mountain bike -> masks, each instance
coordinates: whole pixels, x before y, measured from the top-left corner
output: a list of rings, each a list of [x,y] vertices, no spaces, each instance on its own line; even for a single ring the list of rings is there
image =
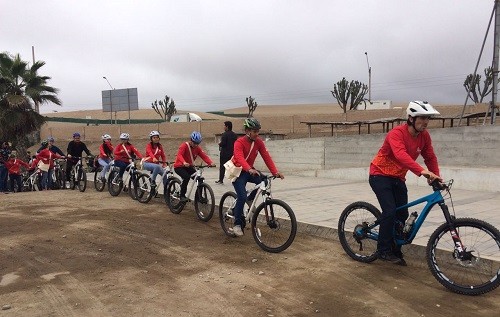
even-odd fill
[[[135,160],[125,167],[125,171],[122,178],[119,176],[120,168],[113,164],[110,168],[110,173],[108,179],[108,189],[109,193],[113,196],[118,196],[122,191],[127,192],[131,198],[135,200],[137,199],[136,194],[134,187],[136,180],[140,175],[140,173],[136,165],[141,160]]]
[[[114,161],[112,159],[109,164],[110,164],[110,168],[108,170],[105,174],[104,180],[105,181],[101,180],[100,175],[103,168],[100,164],[94,169],[94,186],[97,191],[101,192],[104,190],[105,186],[109,179],[109,176],[111,172],[111,168]]]
[[[137,184],[135,185],[136,193],[137,200],[142,203],[147,203],[154,197],[158,194],[159,188],[158,182],[155,187],[151,186],[151,171],[150,174],[142,173],[137,179]],[[163,169],[163,176],[161,176],[161,181],[163,185],[164,193],[166,192],[166,188],[171,180],[174,176],[173,172],[168,165]],[[161,164],[164,162],[158,162]]]
[[[191,179],[195,180],[191,184],[187,193],[186,192],[187,201],[182,201],[180,195],[182,181],[176,177],[171,178],[166,189],[164,196],[165,201],[171,212],[178,215],[184,208],[187,202],[191,201],[193,189],[196,187],[194,195],[194,206],[197,217],[201,220],[207,222],[212,218],[215,207],[215,197],[212,188],[205,182],[205,178],[203,176],[203,169],[211,166],[205,165],[194,166],[197,171],[191,175]]]
[[[297,221],[294,213],[292,209],[288,204],[281,200],[272,198],[271,189],[271,181],[277,177],[270,175],[262,175],[261,182],[255,185],[246,192],[249,194],[256,189],[255,199],[251,203],[249,208],[244,210],[245,223],[250,223],[253,237],[258,246],[267,252],[278,253],[287,249],[293,242],[297,232]],[[225,234],[232,237],[235,236],[232,230],[235,218],[234,219],[233,210],[236,204],[237,194],[231,191],[223,194],[220,200],[219,207],[219,217],[221,226]]]
[[[426,258],[428,266],[434,277],[446,288],[456,293],[468,295],[477,295],[486,293],[498,287],[500,283],[500,232],[492,225],[484,221],[472,218],[456,218],[450,191],[454,180],[449,181],[445,184],[440,183],[436,180],[430,184],[433,189],[433,193],[415,200],[397,208],[399,210],[425,203],[420,215],[413,211],[405,224],[399,223],[394,227],[394,239],[397,246],[411,244],[429,213],[435,205],[439,205],[443,213],[445,220],[430,236],[426,249]],[[347,254],[355,260],[366,263],[374,261],[377,257],[376,251],[381,212],[374,206],[366,202],[357,201],[347,206],[341,214],[338,223],[338,232],[341,245]],[[445,202],[445,197],[451,201],[452,214]]]
[[[54,162],[54,166],[52,174],[52,189],[65,189],[65,175],[63,166],[65,161],[65,159],[55,159]]]
[[[79,160],[78,161],[71,169],[70,176],[70,189],[74,190],[77,186],[80,192],[84,192],[86,190],[87,184],[87,177],[86,172],[83,166],[83,164],[82,157],[77,157],[73,156],[70,158],[74,158]]]
[[[40,169],[36,168],[36,169],[30,172],[23,173],[23,191],[41,191],[42,187],[41,186],[41,177],[42,177]]]

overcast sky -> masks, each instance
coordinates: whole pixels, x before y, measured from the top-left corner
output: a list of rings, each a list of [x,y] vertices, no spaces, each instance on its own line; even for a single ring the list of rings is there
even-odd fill
[[[343,0],[254,0],[250,1],[226,0],[191,1],[187,0],[144,0],[138,1],[74,0],[0,0],[0,50],[14,54],[19,53],[24,60],[32,61],[32,45],[35,51],[35,59],[47,62],[40,74],[53,77],[49,84],[59,89],[63,107],[44,105],[41,112],[101,109],[101,91],[110,89],[106,77],[113,88],[138,88],[140,108],[148,108],[154,100],[161,99],[167,94],[175,99],[178,109],[208,111],[245,106],[245,98],[252,95],[259,104],[336,103],[330,92],[335,83],[343,78],[368,83],[368,61],[372,69],[371,96],[373,100],[391,100],[396,103],[422,99],[437,104],[447,103],[463,104],[466,96],[463,83],[466,76],[474,71],[494,4],[494,0]],[[492,28],[479,67],[480,73],[491,64],[493,44]]]

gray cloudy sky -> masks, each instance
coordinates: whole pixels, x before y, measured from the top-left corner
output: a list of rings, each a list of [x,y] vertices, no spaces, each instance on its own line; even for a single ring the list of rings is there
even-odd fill
[[[63,107],[43,106],[42,112],[101,109],[101,91],[109,88],[104,75],[115,89],[138,87],[140,108],[148,108],[151,103],[167,94],[175,99],[178,109],[208,111],[245,106],[245,97],[252,95],[259,104],[335,103],[330,91],[335,83],[343,78],[368,83],[367,51],[372,73],[372,100],[388,99],[397,102],[421,99],[434,103],[463,103],[466,95],[462,85],[466,75],[473,72],[494,4],[494,0],[354,0],[350,1],[328,0],[207,0],[203,1],[177,0],[108,1],[104,0],[0,0],[0,51],[20,54],[25,61],[32,61],[31,46],[35,46],[35,58],[46,62],[41,74],[53,77],[50,84],[59,89]],[[479,68],[480,73],[491,64],[493,41],[492,29]]]

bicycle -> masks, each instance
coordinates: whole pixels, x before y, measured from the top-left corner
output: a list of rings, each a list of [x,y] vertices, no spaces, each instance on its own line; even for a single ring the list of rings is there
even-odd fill
[[[126,167],[122,179],[119,175],[120,168],[113,164],[110,168],[110,173],[108,179],[108,189],[109,193],[113,196],[118,196],[122,190],[129,193],[129,195],[133,200],[137,199],[134,185],[136,181],[136,178],[140,175],[140,171],[136,168],[136,162],[141,160],[135,160]],[[125,187],[124,184],[128,184]]]
[[[97,191],[101,192],[104,190],[105,186],[109,179],[109,176],[111,172],[111,167],[114,162],[113,160],[108,164],[110,164],[110,168],[108,170],[105,174],[104,181],[101,180],[100,175],[103,168],[99,163],[99,166],[95,168],[94,175],[94,187]]]
[[[271,187],[271,181],[277,177],[270,175],[265,175],[261,174],[262,178],[261,182],[255,185],[246,192],[249,194],[255,190],[257,191],[254,199],[248,209],[244,209],[244,213],[245,223],[250,223],[253,237],[258,246],[265,251],[273,253],[278,253],[287,249],[293,242],[297,232],[297,221],[294,213],[292,209],[288,204],[281,200],[272,198]],[[235,192],[230,191],[223,194],[220,200],[219,209],[219,217],[221,226],[225,234],[231,237],[235,236],[232,230],[235,218],[234,219],[233,210],[236,204],[237,196]],[[258,205],[257,201],[261,199],[262,200]]]
[[[70,189],[74,190],[77,186],[80,192],[84,192],[86,190],[87,184],[87,177],[86,172],[84,169],[83,164],[82,157],[79,157],[74,156],[70,157],[73,158],[78,159],[78,162],[71,168],[70,175]]]
[[[455,213],[451,214],[444,200],[448,195],[453,208],[453,203],[450,192],[453,180],[443,184],[436,180],[430,184],[433,189],[433,193],[415,200],[397,208],[399,210],[426,203],[419,216],[415,211],[410,215],[405,225],[398,223],[394,230],[394,239],[397,246],[411,244],[429,213],[435,205],[439,205],[443,213],[445,220],[430,236],[425,253],[428,266],[434,277],[446,288],[456,293],[468,295],[479,295],[492,291],[500,285],[500,232],[492,225],[484,221],[472,218],[456,218]],[[338,224],[338,232],[341,245],[347,254],[355,260],[367,263],[374,261],[377,257],[376,249],[381,213],[376,207],[366,202],[358,201],[347,206],[341,214]],[[446,191],[444,197],[441,191]]]
[[[203,173],[203,169],[211,166],[205,165],[194,166],[197,171],[191,175],[191,179],[195,180],[191,184],[186,196],[189,200],[182,202],[180,194],[182,181],[176,177],[172,177],[169,182],[166,190],[164,196],[165,201],[171,212],[178,215],[184,208],[187,202],[191,201],[191,197],[194,187],[197,186],[194,195],[194,206],[197,217],[201,220],[207,222],[212,218],[215,207],[215,197],[212,189],[204,180]]]
[[[37,168],[30,174],[27,172],[23,173],[23,191],[41,191],[41,170]]]
[[[155,198],[159,191],[159,185],[155,186],[156,187],[151,186],[151,174],[144,173],[139,176],[137,180],[137,184],[135,185],[136,193],[137,200],[142,203],[148,203],[154,196]],[[169,184],[170,180],[175,177],[174,176],[173,172],[168,165],[163,169],[163,175],[161,178],[162,184]],[[164,185],[164,194],[166,191],[166,186]],[[164,162],[158,162],[161,164]],[[168,163],[166,164],[170,164],[174,162]]]
[[[65,187],[65,177],[63,165],[64,159],[55,159],[54,162],[54,166],[52,174],[52,189],[64,189]]]

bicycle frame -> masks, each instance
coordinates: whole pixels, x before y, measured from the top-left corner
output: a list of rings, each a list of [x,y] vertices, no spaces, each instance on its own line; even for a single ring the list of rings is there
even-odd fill
[[[186,195],[187,198],[191,200],[191,195],[195,186],[195,184],[197,188],[199,184],[203,183],[205,178],[203,176],[203,168],[206,166],[195,166],[196,172],[194,173],[190,176],[193,180]]]
[[[251,221],[252,215],[255,210],[257,206],[257,197],[258,197],[262,196],[263,198],[262,199],[264,203],[268,198],[272,198],[270,191],[269,191],[271,183],[270,180],[271,177],[266,177],[262,179],[260,183],[256,184],[251,188],[247,191],[247,195],[251,193],[255,190],[257,190],[255,195],[255,199],[252,202],[252,203],[248,209],[243,211],[244,212],[245,220],[246,218],[249,223]],[[263,197],[266,196],[268,197]]]

